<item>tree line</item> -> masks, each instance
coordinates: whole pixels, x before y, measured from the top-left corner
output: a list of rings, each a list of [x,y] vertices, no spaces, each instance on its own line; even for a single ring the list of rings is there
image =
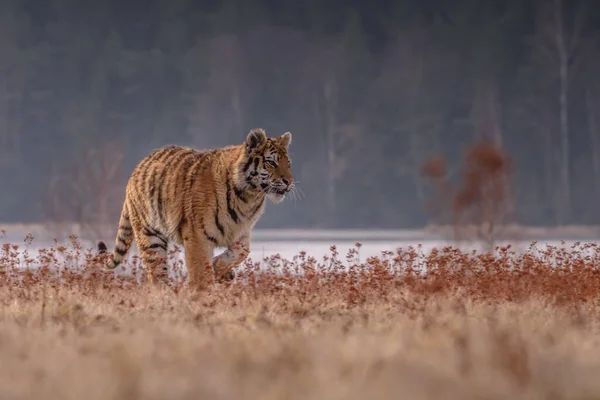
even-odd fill
[[[600,224],[600,129],[600,9],[593,1],[533,0],[382,1],[371,3],[355,1],[229,0],[192,1],[186,0],[132,2],[64,0],[5,0],[0,5],[0,171],[4,191],[0,199],[1,222],[33,222],[56,220],[116,221],[123,200],[126,178],[140,158],[155,148],[171,142],[203,148],[240,143],[252,127],[264,127],[271,136],[290,130],[295,136],[291,149],[294,173],[303,195],[267,209],[260,227],[407,228],[423,226],[431,221],[424,204],[433,191],[421,169],[428,158],[439,153],[458,167],[468,145],[487,137],[509,154],[514,171],[511,183],[515,198],[517,222],[534,225]],[[461,175],[450,165],[449,180]]]

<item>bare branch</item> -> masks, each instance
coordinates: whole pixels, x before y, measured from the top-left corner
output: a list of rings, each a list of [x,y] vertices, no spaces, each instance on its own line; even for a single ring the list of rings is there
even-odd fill
[[[573,24],[572,31],[570,35],[568,46],[568,50],[571,54],[576,51],[580,44],[581,39],[584,26],[587,19],[587,15],[586,13],[588,9],[586,1],[581,1],[576,7],[575,14],[573,20]]]
[[[61,170],[55,169],[48,184],[46,213],[50,227],[62,234],[77,233],[82,239],[97,239],[104,236],[107,232],[107,227],[113,224],[120,211],[123,189],[122,162],[124,158],[119,145],[113,142],[109,142],[98,148],[91,146],[84,148],[79,159],[64,165]],[[75,224],[79,227],[77,232],[64,232],[66,228],[70,229],[71,224]]]

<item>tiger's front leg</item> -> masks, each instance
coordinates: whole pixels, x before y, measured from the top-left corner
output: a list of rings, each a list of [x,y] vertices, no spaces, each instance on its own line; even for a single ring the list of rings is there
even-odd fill
[[[233,269],[241,264],[247,257],[250,251],[250,243],[248,235],[245,235],[235,242],[233,246],[227,249],[213,260],[213,269],[217,280],[232,281],[235,277],[235,273]]]

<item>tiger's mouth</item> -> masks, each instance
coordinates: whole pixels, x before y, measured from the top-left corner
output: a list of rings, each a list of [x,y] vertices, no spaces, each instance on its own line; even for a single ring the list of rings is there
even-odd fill
[[[267,194],[272,194],[280,196],[282,196],[288,193],[288,192],[289,191],[284,188],[272,186],[265,183],[261,184],[262,191],[266,193]]]
[[[267,197],[272,201],[275,203],[279,203],[280,202],[285,198],[287,193],[285,189],[272,189],[267,193]]]

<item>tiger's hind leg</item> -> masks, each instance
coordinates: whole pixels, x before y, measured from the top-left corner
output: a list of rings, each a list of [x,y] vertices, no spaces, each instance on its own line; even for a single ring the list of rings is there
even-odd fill
[[[148,281],[155,284],[161,283],[168,284],[169,282],[167,256],[168,240],[166,236],[158,231],[149,227],[143,225],[135,216],[132,221],[134,228],[134,234],[140,256],[142,258],[143,264],[146,270]]]
[[[145,229],[143,233],[144,238],[139,246],[141,255],[147,270],[148,280],[153,283],[157,283],[161,282],[165,284],[169,284],[169,274],[167,256],[168,240],[166,236],[154,230],[149,229]]]

